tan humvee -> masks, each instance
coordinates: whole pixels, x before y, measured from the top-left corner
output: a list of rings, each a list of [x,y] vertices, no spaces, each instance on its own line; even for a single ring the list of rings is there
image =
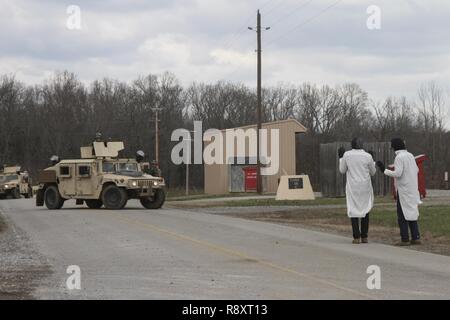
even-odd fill
[[[148,209],[159,209],[165,201],[165,183],[163,178],[153,176],[144,173],[141,168],[142,156],[135,159],[118,159],[118,152],[124,149],[123,142],[106,142],[96,141],[90,146],[81,148],[81,159],[55,161],[54,165],[38,173],[38,188],[36,194],[36,205],[41,207],[45,204],[48,209],[60,209],[67,199],[76,199],[78,204],[86,203],[89,208],[97,209],[103,206],[108,209],[120,209],[124,207],[129,199],[139,199],[142,205]]]
[[[4,198],[10,196],[16,199],[20,198],[22,195],[26,198],[32,197],[32,191],[30,177],[26,171],[21,171],[21,166],[6,166],[0,169],[0,197]]]

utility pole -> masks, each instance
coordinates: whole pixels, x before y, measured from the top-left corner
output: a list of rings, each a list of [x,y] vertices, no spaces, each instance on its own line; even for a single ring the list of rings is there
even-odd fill
[[[260,154],[260,141],[261,119],[262,98],[261,93],[261,16],[259,10],[257,12],[257,73],[257,193],[260,194],[262,193],[261,165]]]
[[[261,36],[261,30],[262,32],[261,23],[261,15],[259,9],[257,12],[257,24],[256,28],[257,38],[257,96],[257,193],[260,194],[262,193],[261,163],[260,158],[260,135],[262,116],[262,89],[261,85],[262,71],[262,63]],[[269,31],[270,26],[264,29]],[[248,29],[253,30],[250,26]]]
[[[191,152],[190,154],[189,152],[188,158],[186,164],[186,168],[185,185],[185,195],[188,196],[189,194],[189,174],[190,176],[189,169],[189,164],[192,158]],[[190,129],[189,134],[192,134],[191,133],[195,135],[196,130],[191,130]],[[191,135],[190,136],[189,141],[190,145],[192,142],[192,140]]]
[[[189,164],[187,161],[186,166],[186,170],[185,185],[186,183],[185,188],[185,195],[188,196],[189,194]]]
[[[154,118],[155,124],[155,159],[157,162],[159,167],[159,126],[159,111],[163,110],[160,108],[155,108],[157,107],[151,109],[155,112],[155,120]]]

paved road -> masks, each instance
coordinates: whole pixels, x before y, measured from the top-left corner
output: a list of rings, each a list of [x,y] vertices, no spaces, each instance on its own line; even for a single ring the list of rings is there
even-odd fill
[[[91,298],[108,299],[112,298],[191,299],[425,299],[433,298],[450,299],[450,257],[436,255],[378,244],[352,245],[349,238],[280,225],[196,212],[164,208],[156,211],[142,210],[138,202],[130,202],[127,209],[119,211],[81,209],[67,202],[62,210],[54,211],[34,207],[33,200],[0,200],[0,210],[18,229],[26,233],[37,250],[47,258],[53,272],[49,278],[43,280],[34,293],[36,298]],[[79,265],[82,273],[82,290],[68,291],[65,286],[67,276],[66,269],[69,265]],[[366,270],[371,264],[381,267],[381,290],[369,290],[366,285],[367,275]]]

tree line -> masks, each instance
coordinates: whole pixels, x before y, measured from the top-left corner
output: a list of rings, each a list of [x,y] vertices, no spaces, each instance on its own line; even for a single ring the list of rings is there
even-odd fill
[[[172,164],[170,160],[171,148],[176,143],[170,141],[172,130],[179,128],[193,129],[193,120],[203,120],[203,130],[210,128],[224,129],[256,123],[256,91],[244,84],[221,81],[214,83],[194,83],[183,87],[177,77],[170,73],[140,77],[130,83],[108,78],[94,81],[88,85],[78,80],[75,74],[63,71],[37,85],[28,85],[16,80],[14,76],[4,75],[0,77],[0,164],[20,164],[35,177],[38,170],[47,166],[51,155],[55,154],[63,158],[79,158],[79,147],[92,142],[96,132],[101,132],[104,137],[125,142],[124,156],[133,157],[136,150],[141,149],[145,151],[149,160],[153,160],[155,137],[154,124],[155,114],[153,108],[160,108],[160,166],[170,188],[185,186],[185,167]],[[309,131],[297,138],[297,171],[309,174],[316,191],[320,185],[319,158],[319,147],[321,143],[349,140],[357,135],[368,141],[388,141],[396,135],[406,139],[408,149],[415,154],[426,154],[431,158],[426,164],[428,187],[444,187],[444,172],[450,170],[450,134],[447,125],[449,115],[445,91],[435,82],[422,84],[413,100],[402,97],[388,97],[383,101],[373,101],[359,85],[351,83],[333,87],[327,85],[319,86],[309,83],[297,85],[285,83],[262,89],[264,122],[294,118],[303,124]],[[191,187],[203,188],[203,167],[194,164],[190,167]]]

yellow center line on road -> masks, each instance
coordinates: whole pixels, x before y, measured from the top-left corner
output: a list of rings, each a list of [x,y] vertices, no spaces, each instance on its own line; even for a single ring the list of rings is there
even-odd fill
[[[378,300],[376,297],[353,289],[348,288],[303,272],[301,272],[251,256],[244,253],[205,241],[196,239],[170,230],[159,227],[155,225],[128,218],[114,212],[103,213],[104,214],[109,216],[113,213],[117,219],[132,225],[138,226],[142,228],[158,232],[159,233],[168,235],[179,240],[182,240],[193,243],[197,245],[209,248],[216,252],[219,252],[231,256],[253,261],[268,268],[304,278],[309,280],[347,292],[367,299]]]

